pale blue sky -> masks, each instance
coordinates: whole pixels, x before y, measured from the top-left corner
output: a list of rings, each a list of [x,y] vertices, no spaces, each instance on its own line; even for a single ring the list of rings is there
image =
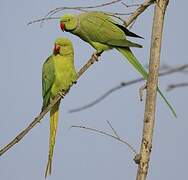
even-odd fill
[[[139,150],[142,128],[144,102],[140,102],[138,96],[138,90],[142,83],[118,91],[93,108],[71,115],[68,110],[87,103],[99,96],[112,87],[116,86],[122,81],[127,81],[139,76],[119,53],[114,50],[103,54],[99,62],[94,65],[87,72],[71,90],[69,94],[62,102],[57,138],[54,156],[52,176],[47,178],[52,180],[63,179],[93,180],[104,179],[112,180],[117,179],[135,179],[137,167],[133,161],[134,156],[127,147],[112,139],[78,129],[68,129],[72,125],[83,125],[101,129],[111,132],[105,120],[110,121],[119,134]],[[7,143],[30,122],[37,115],[41,108],[41,70],[42,64],[52,51],[53,43],[58,36],[68,36],[73,42],[75,50],[75,63],[78,70],[86,61],[94,50],[87,44],[71,34],[64,33],[60,30],[58,21],[48,21],[42,28],[37,24],[26,26],[28,21],[44,16],[48,11],[56,7],[63,6],[90,5],[95,1],[89,0],[86,5],[85,0],[73,0],[65,2],[56,0],[52,1],[48,0],[18,1],[0,0],[0,20],[1,24],[0,33],[1,60],[0,73],[0,91],[1,107],[0,111],[1,117],[0,124],[0,148]],[[174,119],[160,97],[158,97],[156,123],[151,161],[148,178],[153,180],[164,179],[187,179],[187,160],[188,144],[186,139],[188,133],[187,88],[180,88],[165,94],[175,107],[179,118]],[[39,180],[43,179],[48,155],[49,115],[38,125],[20,142],[0,158],[0,179],[5,180]],[[188,27],[186,21],[187,1],[170,1],[165,21],[161,62],[170,65],[178,65],[187,63],[187,37]],[[134,49],[135,54],[144,65],[148,62],[153,12],[153,8],[150,8],[137,20],[132,30],[146,39],[142,40],[134,40],[144,45],[144,49]],[[180,74],[160,78],[160,85],[164,92],[168,84],[187,81],[187,76]],[[129,11],[124,7],[116,5],[112,7],[104,9],[125,12]],[[95,4],[108,1],[96,1]]]

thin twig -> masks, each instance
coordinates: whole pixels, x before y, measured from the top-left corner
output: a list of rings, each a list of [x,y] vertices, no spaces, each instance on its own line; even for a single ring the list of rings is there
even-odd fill
[[[111,12],[107,11],[103,11],[104,13],[115,18],[120,20],[124,25],[125,21],[122,17],[119,16],[125,16],[134,14],[131,12],[127,13]],[[44,21],[49,20],[60,19],[60,17],[54,17],[53,15],[57,13],[58,12],[54,12],[54,14],[50,16],[45,16],[45,17],[34,20],[28,22],[27,25],[30,25],[36,23],[41,23],[41,25]],[[79,9],[75,7],[71,8],[72,7],[68,8],[71,10],[75,10],[83,12],[89,12],[89,10],[87,10]]]
[[[188,87],[188,82],[186,82],[182,83],[172,84],[168,85],[167,90],[168,91],[174,90],[176,88],[184,87]]]
[[[122,84],[118,86],[109,90],[109,91],[97,99],[90,103],[81,107],[70,110],[69,112],[72,113],[84,110],[89,108],[97,104],[107,97],[109,95],[115,91],[121,89],[122,88]]]
[[[45,16],[46,17],[50,16],[54,14],[54,12],[56,13],[63,10],[78,9],[76,10],[87,9],[91,9],[98,8],[111,5],[122,1],[123,0],[115,0],[105,3],[103,3],[98,5],[86,6],[72,7],[59,7],[52,10],[48,12]]]
[[[129,26],[133,21],[134,23],[134,19],[135,21],[139,15],[143,12],[151,5],[154,3],[154,0],[145,0],[144,3],[139,6],[134,13],[135,14],[133,14],[127,18],[125,26]]]
[[[28,25],[32,25],[30,24],[37,23],[42,21],[49,20],[60,19],[60,17],[45,17],[47,18],[42,18],[31,21],[26,24]]]
[[[132,29],[136,22],[136,18],[131,24],[129,27],[129,29]]]
[[[112,130],[114,134],[117,138],[121,138],[120,137],[116,131],[113,127],[111,123],[109,123],[111,122],[107,120],[108,125],[109,125]]]
[[[73,126],[70,127],[73,128],[79,128],[92,131],[100,134],[105,135],[119,141],[120,142],[124,144],[130,148],[135,155],[137,155],[137,153],[135,149],[128,143],[124,140],[118,137],[113,135],[101,130],[97,129],[84,126],[77,125],[73,125]]]
[[[117,13],[113,12],[115,13],[111,12],[107,12],[103,11],[104,13],[110,16],[120,20],[124,25],[126,23],[124,19],[121,17],[119,16],[124,15],[132,15],[133,13],[132,12],[128,13]]]
[[[88,6],[72,7],[59,7],[54,9],[50,11],[42,18],[32,21],[31,21],[28,23],[29,25],[34,23],[39,22],[43,23],[46,20],[53,19],[53,15],[64,10],[75,10],[87,12],[89,10],[87,9],[92,9],[106,6],[114,4],[123,1],[121,0],[114,0],[109,2],[97,5],[92,6]],[[152,4],[153,4],[154,0],[145,0],[143,4],[139,4],[141,5],[133,12],[135,13],[119,13],[107,12],[105,13],[109,14],[114,17],[122,21],[125,26],[128,26],[137,19],[138,16],[143,12]],[[121,18],[120,15],[128,15],[131,14],[126,21]]]
[[[47,113],[57,102],[58,101],[62,98],[61,97],[59,94],[58,96],[56,96],[52,102],[36,117],[27,127],[28,128],[26,128],[22,131],[9,143],[1,149],[0,150],[0,156],[1,156],[13,146],[21,140],[35,125],[41,121],[41,120]]]
[[[126,8],[133,7],[137,7],[141,5],[140,3],[136,4],[127,4],[123,2],[120,3],[126,7]]]
[[[112,88],[99,97],[93,101],[83,106],[70,110],[69,112],[72,113],[84,110],[96,105],[97,104],[99,103],[107,97],[118,90],[119,90],[128,86],[135,84],[139,82],[144,81],[144,79],[142,78],[136,78],[138,79],[131,80],[127,82],[122,82],[118,85],[117,86]],[[186,68],[188,71],[188,64],[184,64],[186,65],[177,66],[179,67],[169,68],[168,66],[167,70],[163,71],[164,72],[159,73],[159,76],[164,76],[169,75],[175,73],[181,73],[186,71]]]

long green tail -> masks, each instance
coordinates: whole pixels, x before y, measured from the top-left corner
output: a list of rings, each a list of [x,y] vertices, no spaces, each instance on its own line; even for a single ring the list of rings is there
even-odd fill
[[[56,134],[58,122],[58,116],[60,101],[58,102],[54,105],[50,111],[50,129],[49,146],[49,150],[48,161],[45,174],[45,179],[49,173],[50,176],[51,175],[52,167],[52,163],[54,148],[55,144]]]
[[[127,49],[125,48],[116,48],[118,51],[122,53],[135,68],[143,77],[145,79],[149,78],[148,77],[148,74],[146,70],[144,68],[136,58],[128,47]],[[159,88],[158,86],[157,89],[157,90],[160,95],[167,105],[174,116],[177,118],[177,115],[174,109],[170,103],[163,94]]]

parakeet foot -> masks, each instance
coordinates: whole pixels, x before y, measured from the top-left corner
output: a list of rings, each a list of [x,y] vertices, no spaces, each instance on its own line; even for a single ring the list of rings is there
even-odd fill
[[[59,92],[60,95],[63,99],[65,95],[66,94],[64,90],[63,90]]]
[[[76,84],[77,82],[78,81],[73,81],[72,84]]]
[[[147,83],[145,84],[139,88],[139,93],[140,101],[142,101],[143,100],[144,90],[147,89]]]
[[[100,59],[98,59],[100,55],[101,57],[101,55],[103,51],[99,52],[97,51],[92,54],[92,58],[94,58],[96,62],[97,61]]]
[[[92,54],[92,59],[96,59],[94,60],[97,61],[99,60],[98,57],[98,56],[96,52]]]

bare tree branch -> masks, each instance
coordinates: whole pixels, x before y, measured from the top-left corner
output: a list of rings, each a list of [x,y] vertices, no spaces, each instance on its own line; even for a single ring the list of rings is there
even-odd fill
[[[107,121],[108,124],[112,130],[112,131],[117,138],[121,138],[120,137],[116,131],[113,127],[111,123],[109,122],[111,121]]]
[[[139,6],[134,13],[135,14],[133,14],[127,18],[125,25],[126,26],[128,26],[137,19],[138,16],[143,12],[151,5],[153,4],[155,0],[145,0],[144,3]]]
[[[177,88],[184,87],[188,87],[188,82],[184,82],[184,83],[170,84],[167,88],[167,91],[169,91],[173,90]]]
[[[52,10],[48,12],[45,16],[46,17],[51,16],[61,11],[66,10],[74,10],[72,9],[82,11],[86,9],[91,9],[98,8],[111,5],[117,3],[121,2],[123,0],[115,0],[105,3],[103,3],[98,5],[86,6],[70,7],[59,7]]]
[[[9,143],[1,149],[0,150],[0,156],[1,156],[8,150],[22,139],[35,125],[41,121],[41,120],[50,109],[61,99],[61,96],[59,95],[57,96],[56,96],[52,102],[36,117],[27,127],[28,128],[26,128],[22,131]]]
[[[125,21],[122,17],[119,16],[125,16],[133,14],[132,12],[126,13],[111,12],[103,11],[104,13],[115,18],[120,20],[124,25]],[[40,24],[41,26],[44,22],[45,21],[49,20],[60,19],[60,17],[55,17],[51,16],[47,17],[45,15],[45,17],[34,20],[28,22],[27,25],[30,25],[36,23],[42,23]],[[86,10],[71,8],[74,10],[82,11],[87,12],[89,11],[87,10]]]
[[[58,19],[61,17],[51,17],[55,14],[64,10],[75,10],[87,12],[89,8],[90,9],[93,9],[110,5],[121,2],[125,5],[122,1],[123,0],[114,0],[109,2],[97,5],[89,6],[71,7],[59,7],[54,9],[50,11],[42,18],[28,22],[28,25],[39,22],[43,23],[45,20]],[[135,21],[140,14],[146,10],[149,6],[153,4],[154,0],[145,0],[143,4],[140,4],[141,5],[133,12],[135,13],[130,13],[108,12],[103,11],[105,12],[105,13],[110,15],[122,21],[125,26],[129,26],[132,22],[136,22]],[[123,15],[130,15],[126,21],[122,18],[120,16]],[[139,4],[134,4],[132,5],[126,5],[127,6],[129,7],[134,6],[138,6]]]
[[[137,155],[137,153],[135,149],[128,143],[126,143],[128,142],[122,139],[123,138],[117,137],[115,134],[115,136],[104,131],[97,129],[84,126],[77,125],[74,125],[70,127],[73,128],[78,128],[87,130],[98,133],[104,135],[105,135],[119,141],[120,142],[124,144],[130,148],[135,155]]]
[[[83,106],[70,110],[69,112],[72,113],[78,112],[89,108],[94,106],[99,103],[107,97],[118,90],[119,90],[128,86],[135,84],[139,82],[144,81],[144,79],[142,78],[136,78],[138,79],[134,79],[127,82],[122,82],[118,85],[112,88],[99,97],[93,101]],[[186,65],[176,66],[178,67],[172,67],[172,68],[168,66],[169,67],[164,69],[167,69],[162,71],[164,72],[159,73],[159,76],[165,76],[176,73],[182,73],[186,72],[187,69],[188,71],[188,64],[184,64]],[[171,90],[172,89],[167,89],[167,90]],[[171,88],[173,89],[175,88]]]
[[[167,0],[158,0],[158,2],[155,6],[155,7],[152,32],[151,47],[150,52],[149,69],[149,73],[147,83],[147,88],[146,101],[144,117],[144,122],[142,138],[141,146],[140,151],[140,161],[138,165],[138,168],[136,180],[146,180],[147,174],[148,173],[150,156],[152,148],[152,143],[154,127],[155,119],[156,103],[157,91],[158,77],[158,73],[160,65],[160,56],[161,48],[162,36],[164,20],[165,12],[169,1]]]
[[[52,10],[47,13],[43,18],[32,21],[29,22],[28,25],[38,22],[39,22],[43,23],[45,20],[49,20],[50,17],[51,19],[53,15],[58,13],[59,12],[66,10],[76,10],[86,12],[89,10],[87,9],[91,9],[98,8],[114,4],[123,1],[121,0],[114,0],[106,3],[104,3],[97,5],[90,6],[86,6],[70,7],[59,7]],[[122,18],[117,16],[121,14],[118,13],[108,13],[115,17],[119,19],[124,22]],[[125,15],[124,12],[123,15]]]
[[[48,20],[60,19],[60,17],[45,17],[47,18],[42,18],[34,20],[31,21],[26,24],[28,25],[32,25],[30,24],[42,22]]]
[[[132,7],[136,7],[140,6],[140,3],[136,4],[127,4],[123,2],[120,3],[125,6],[127,8]]]

